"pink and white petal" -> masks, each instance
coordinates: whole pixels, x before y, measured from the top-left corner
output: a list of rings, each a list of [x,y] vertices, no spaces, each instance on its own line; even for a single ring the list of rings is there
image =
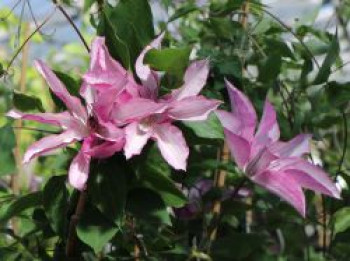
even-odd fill
[[[276,172],[266,171],[255,176],[251,177],[252,181],[263,187],[271,192],[275,194],[287,202],[291,205],[304,217],[305,217],[306,208],[305,199],[302,189],[299,183],[290,175],[284,172]]]
[[[245,171],[248,176],[253,176],[265,171],[278,157],[274,154],[267,148],[266,147],[262,149],[252,157],[252,154]]]
[[[144,48],[138,57],[135,64],[135,70],[137,75],[140,79],[142,83],[143,87],[141,90],[141,96],[145,98],[149,98],[154,99],[157,97],[158,92],[159,80],[160,82],[159,77],[157,73],[151,69],[149,65],[143,63],[144,58],[147,52],[152,49],[160,49],[162,40],[163,40],[165,34],[164,32],[160,34],[160,35]]]
[[[71,113],[85,121],[87,120],[87,111],[83,106],[79,98],[71,95],[63,84],[56,75],[50,68],[46,66],[44,62],[37,60],[35,63],[37,69],[44,78],[48,84],[53,93],[63,102]]]
[[[233,133],[228,130],[224,129],[225,136],[226,138],[225,140],[230,150],[232,156],[236,163],[239,168],[243,170],[247,164],[249,160],[251,151],[251,147],[249,142],[245,139],[244,138]]]
[[[240,129],[241,123],[233,113],[221,110],[216,110],[215,112],[223,127],[224,128],[233,133],[237,135],[240,135]]]
[[[167,104],[157,103],[149,99],[139,98],[134,98],[125,103],[115,107],[113,111],[111,116],[114,121],[118,124],[122,124],[142,119],[156,113],[163,113],[167,106]]]
[[[162,155],[167,162],[174,168],[180,170],[186,170],[187,165],[187,161],[189,154],[189,149],[180,129],[174,126],[169,123],[165,123],[161,124],[154,126],[153,138],[157,141],[157,145]]]
[[[151,136],[152,134],[151,130],[149,131],[144,131],[139,128],[139,124],[136,122],[132,122],[134,123],[131,123],[125,127],[125,139],[126,139],[125,143],[124,152],[127,159],[129,159],[135,155],[139,155],[146,144],[148,140]]]
[[[99,123],[100,127],[96,136],[102,139],[109,141],[118,141],[122,139],[124,139],[125,133],[123,129],[119,128],[114,124],[110,122],[106,122],[100,121]]]
[[[202,96],[195,96],[191,97],[188,97],[181,100],[172,102],[169,107],[167,113],[169,117],[176,120],[193,121],[201,121],[206,120],[209,115],[212,111],[216,110],[221,103],[221,101],[206,98]]]
[[[112,85],[118,82],[127,76],[127,71],[115,60],[113,58],[110,54],[105,44],[105,37],[96,37],[92,44],[91,53],[90,70],[82,77],[86,82],[93,85]]]
[[[209,61],[207,60],[200,60],[192,63],[187,69],[184,76],[184,84],[178,89],[173,92],[172,93],[172,98],[176,100],[180,100],[185,98],[188,97],[197,96],[203,88],[205,86],[209,72]]]
[[[120,140],[112,142],[110,141],[103,142],[102,144],[96,145],[91,147],[90,150],[86,151],[86,155],[87,154],[94,158],[98,158],[100,159],[107,158],[112,156],[117,152],[121,151],[123,149],[125,142],[125,140],[124,139],[120,139]]]
[[[80,190],[81,191],[85,189],[86,187],[86,182],[87,182],[90,169],[90,166],[91,156],[90,156],[83,152],[83,150],[80,150],[72,162],[69,169],[68,176],[69,183],[76,189]]]
[[[254,142],[255,146],[257,146],[261,147],[266,146],[278,140],[280,136],[280,132],[278,123],[277,121],[276,112],[274,108],[268,100],[266,100],[265,103],[262,118],[259,125],[258,129],[256,133]]]
[[[50,151],[60,148],[65,147],[69,144],[81,139],[83,138],[78,136],[76,132],[71,131],[67,130],[69,131],[65,131],[60,134],[47,136],[34,143],[29,147],[24,155],[23,163],[27,163],[34,158],[45,154]]]
[[[246,96],[229,82],[226,79],[226,85],[229,95],[231,103],[232,111],[233,114],[241,124],[240,129],[241,136],[242,136],[248,140],[251,141],[253,137],[256,125],[257,119],[256,113],[254,108],[247,96]]]
[[[33,114],[29,113],[23,113],[19,111],[15,110],[11,110],[5,115],[14,119],[18,119],[35,121],[41,123],[57,126],[64,128],[70,125],[70,122],[74,120],[70,114],[66,111],[59,113],[37,113]]]
[[[286,157],[300,157],[308,153],[310,153],[310,141],[312,137],[312,135],[308,134],[300,134],[291,140],[287,142],[276,142],[270,146],[271,151],[277,155],[278,156],[283,158]]]
[[[332,181],[326,172],[323,171],[323,169],[301,158],[298,162],[284,169],[284,172],[290,174],[301,186],[324,194],[336,198],[340,199],[340,193],[336,186]]]

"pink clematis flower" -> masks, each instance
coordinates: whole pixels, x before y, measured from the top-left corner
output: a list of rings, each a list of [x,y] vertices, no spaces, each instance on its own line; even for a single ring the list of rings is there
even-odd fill
[[[190,65],[185,74],[183,86],[166,97],[158,98],[158,90],[160,82],[159,75],[147,65],[143,64],[144,57],[151,48],[159,48],[164,34],[161,34],[142,51],[136,62],[135,67],[137,75],[141,81],[141,85],[137,84],[130,74],[123,69],[121,65],[110,56],[104,42],[104,38],[97,38],[92,47],[92,64],[88,73],[83,77],[87,87],[83,92],[88,93],[86,90],[90,89],[90,93],[95,92],[106,93],[107,100],[110,92],[119,93],[119,86],[124,86],[123,79],[127,81],[127,87],[124,87],[122,98],[115,99],[114,105],[106,110],[103,106],[92,105],[98,107],[99,115],[104,115],[108,118],[112,119],[117,126],[121,127],[125,126],[126,142],[124,150],[127,159],[139,154],[149,139],[155,140],[165,160],[176,169],[185,170],[189,153],[188,147],[180,129],[171,124],[175,120],[189,120],[194,121],[205,120],[210,113],[217,108],[220,102],[215,100],[210,100],[198,95],[205,84],[209,70],[208,61],[198,61]]]
[[[69,181],[72,186],[80,190],[84,189],[88,176],[90,165],[91,157],[98,158],[105,158],[111,156],[116,152],[122,150],[125,142],[124,131],[110,122],[98,121],[99,115],[83,106],[79,98],[72,96],[53,72],[41,61],[36,61],[36,66],[38,70],[48,83],[51,90],[59,99],[63,101],[67,108],[67,111],[56,113],[39,113],[33,114],[20,112],[16,110],[11,110],[7,115],[15,119],[22,119],[35,121],[56,126],[62,128],[62,133],[45,137],[31,145],[26,152],[24,156],[23,162],[27,163],[34,158],[44,154],[55,149],[65,147],[70,144],[77,141],[82,141],[82,145],[81,149],[72,162],[69,171]]]
[[[155,140],[160,151],[165,160],[175,169],[186,170],[187,160],[189,153],[188,147],[180,129],[179,129],[171,123],[176,120],[187,121],[201,121],[206,119],[210,113],[216,109],[221,102],[216,100],[211,100],[199,95],[206,82],[209,70],[209,65],[208,61],[204,60],[193,62],[188,68],[184,76],[184,82],[182,86],[165,97],[158,98],[158,91],[160,82],[159,75],[148,66],[143,63],[144,56],[151,48],[160,48],[161,41],[164,35],[162,34],[148,45],[142,52],[138,58],[135,66],[136,72],[142,83],[140,94],[142,98],[153,101],[162,106],[155,112],[149,109],[145,106],[138,106],[137,104],[129,103],[124,106],[115,107],[112,118],[113,117],[117,123],[129,123],[125,128],[126,138],[126,142],[124,150],[127,158],[140,154],[149,139]],[[139,109],[143,109],[148,114],[141,117],[136,117]]]
[[[299,135],[287,142],[283,142],[279,141],[280,135],[279,127],[276,117],[276,113],[272,105],[266,100],[261,121],[256,132],[257,117],[253,106],[247,97],[227,81],[226,83],[232,107],[232,113],[218,110],[217,114],[224,128],[227,143],[234,159],[237,165],[252,181],[256,183],[282,198],[290,204],[303,216],[305,216],[305,199],[302,188],[310,189],[335,198],[340,198],[340,193],[326,173],[319,167],[310,163],[301,157],[310,152],[309,143],[311,135],[303,134]]]

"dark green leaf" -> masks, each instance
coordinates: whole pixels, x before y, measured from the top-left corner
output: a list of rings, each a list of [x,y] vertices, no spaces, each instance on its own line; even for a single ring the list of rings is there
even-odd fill
[[[16,145],[15,136],[12,127],[8,125],[3,126],[5,127],[0,128],[0,144],[2,152],[1,151],[0,164],[1,168],[0,169],[0,176],[2,176],[8,174],[13,174],[16,170],[16,164],[14,156],[13,151]]]
[[[43,112],[45,111],[42,104],[41,100],[38,98],[37,97],[22,93],[15,91],[14,90],[13,97],[13,101],[14,107],[15,107],[21,111],[26,112],[34,110],[39,110],[37,111]]]
[[[6,222],[11,218],[20,214],[24,211],[28,209],[36,207],[42,204],[42,192],[34,192],[20,197],[12,202],[2,214],[0,217],[0,223],[2,223]]]
[[[122,218],[124,214],[126,201],[127,187],[127,179],[126,177],[131,175],[129,170],[125,161],[122,157],[115,157],[110,160],[96,165],[96,168],[93,168],[93,173],[91,173],[91,177],[89,183],[89,193],[95,206],[107,217],[112,221],[118,224]]]
[[[331,67],[335,62],[339,54],[340,49],[338,40],[338,36],[336,33],[333,38],[329,47],[328,52],[324,61],[320,69],[313,82],[314,85],[317,85],[327,81],[330,75],[331,71]]]
[[[47,218],[48,218],[54,231],[62,237],[64,237],[67,220],[68,197],[69,195],[68,191],[66,187],[66,176],[52,176],[46,184],[43,191],[43,204]]]
[[[152,222],[156,222],[163,223],[169,225],[171,224],[170,218],[166,208],[166,206],[160,195],[153,191],[149,189],[145,188],[136,188],[128,192],[127,209],[131,214],[137,218],[147,220]]]
[[[340,106],[347,104],[350,100],[350,83],[344,83],[330,82],[324,86],[325,89],[329,100],[332,105],[337,107]]]
[[[118,228],[110,221],[101,214],[97,209],[90,205],[87,205],[84,212],[82,217],[79,222],[77,228],[77,234],[81,241],[82,241],[94,249],[95,253],[100,252],[105,245],[113,238],[118,231]]]
[[[105,41],[111,55],[122,64],[125,68],[129,69],[130,67],[130,55],[129,50],[125,42],[120,39],[115,30],[110,19],[104,11],[101,16],[100,25],[99,23],[98,30],[98,34],[104,36],[105,36]]]
[[[184,6],[176,10],[174,14],[169,18],[168,23],[169,23],[188,14],[198,10],[198,8],[195,4],[191,3],[189,4]]]

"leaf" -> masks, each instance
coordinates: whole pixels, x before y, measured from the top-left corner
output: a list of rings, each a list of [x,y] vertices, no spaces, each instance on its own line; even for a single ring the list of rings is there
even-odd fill
[[[340,49],[338,39],[338,34],[336,33],[333,37],[333,38],[329,47],[328,52],[318,73],[315,78],[313,82],[314,85],[317,85],[327,81],[330,75],[331,71],[331,67],[335,62],[339,54]]]
[[[86,12],[87,12],[96,1],[94,0],[85,0],[84,2],[83,11]]]
[[[251,254],[256,254],[259,248],[261,248],[264,241],[262,237],[256,234],[244,234],[234,233],[229,236],[221,238],[213,242],[212,247],[212,256],[214,260],[232,260],[232,254],[233,252],[236,260],[256,260],[250,257]]]
[[[5,73],[5,71],[2,64],[0,62],[0,77],[2,77]]]
[[[4,127],[0,128],[0,145],[2,152],[1,150],[0,164],[1,168],[0,169],[0,176],[1,176],[14,173],[16,170],[16,164],[14,156],[13,151],[16,145],[15,136],[12,127],[9,125],[5,125]]]
[[[34,192],[20,197],[13,201],[7,208],[0,216],[0,223],[4,223],[6,222],[13,217],[18,215],[22,213],[24,211],[28,209],[33,208],[42,204],[42,192]]]
[[[100,252],[103,248],[115,235],[118,231],[118,228],[110,221],[101,214],[97,209],[90,205],[86,205],[85,210],[78,224],[77,229],[77,234],[79,239],[94,249],[95,253]]]
[[[335,236],[338,232],[339,233],[343,232],[350,228],[350,207],[343,207],[334,214],[332,218],[332,222],[334,226]]]
[[[282,64],[282,60],[280,55],[272,54],[273,55],[269,55],[266,59],[264,59],[262,63],[259,67],[259,77],[258,77],[261,82],[274,81],[280,73]]]
[[[173,15],[169,18],[168,23],[169,23],[188,14],[193,12],[199,10],[197,6],[195,4],[191,3],[189,4],[184,6],[177,9]]]
[[[122,157],[114,157],[107,161],[99,164],[93,169],[89,183],[89,191],[93,204],[108,218],[113,222],[119,224],[124,215],[126,202],[127,188],[127,176],[131,176],[130,171],[124,158]]]
[[[33,110],[39,110],[37,111],[43,112],[45,111],[42,104],[41,100],[38,98],[37,97],[22,93],[18,92],[19,91],[14,91],[13,96],[13,103],[14,107],[15,107],[21,111],[25,112]]]
[[[71,95],[78,97],[80,97],[79,91],[80,89],[81,83],[82,82],[77,80],[71,76],[65,73],[55,70],[54,71],[55,74],[64,85],[65,87]],[[61,110],[65,110],[67,109],[65,104],[53,93],[51,89],[49,89],[51,97],[52,97],[53,101],[58,109]]]
[[[332,81],[325,85],[325,89],[327,94],[327,97],[332,105],[336,107],[338,107],[344,105],[348,103],[350,99],[350,83],[340,83]]]
[[[196,122],[183,122],[184,125],[192,130],[197,136],[201,138],[212,139],[218,139],[223,140],[224,138],[223,128],[220,122],[217,117],[214,113],[211,113],[207,120],[206,121]]]
[[[117,35],[115,30],[108,16],[105,12],[102,12],[101,18],[98,27],[98,34],[102,36],[105,36],[106,46],[108,47],[110,54],[124,66],[124,68],[129,69],[130,67],[130,55],[129,50],[125,42],[120,39]]]
[[[149,64],[152,68],[159,71],[163,71],[168,73],[178,75],[183,73],[189,62],[189,57],[191,50],[190,48],[164,48],[166,49],[159,50],[153,49],[148,52],[145,56],[144,61],[145,64]]]
[[[127,199],[127,209],[131,214],[137,218],[147,220],[152,222],[163,223],[169,225],[171,225],[169,214],[167,211],[166,206],[160,195],[153,191],[147,188],[136,188],[129,191]]]
[[[52,176],[46,184],[43,190],[43,204],[46,215],[50,222],[53,229],[59,236],[63,238],[65,234],[66,225],[67,221],[67,216],[66,216],[68,205],[68,198],[69,194],[66,185],[66,176]]]

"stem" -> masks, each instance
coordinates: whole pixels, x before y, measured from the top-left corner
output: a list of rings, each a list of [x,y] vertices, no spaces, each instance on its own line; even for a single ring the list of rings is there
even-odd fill
[[[17,50],[15,53],[15,55],[13,56],[8,64],[6,71],[7,72],[8,72],[14,61],[19,54],[26,45],[31,38],[47,23],[52,16],[56,10],[56,7],[45,19],[29,36],[30,37],[27,37],[23,43]]]
[[[335,183],[336,181],[338,176],[341,172],[342,166],[343,166],[347,150],[348,136],[348,129],[347,120],[345,112],[342,112],[343,121],[344,129],[344,134],[343,148],[342,155],[339,161],[338,165],[338,169],[334,179]],[[328,250],[328,252],[331,252],[334,232],[334,224],[331,228],[330,237],[330,242]],[[331,201],[330,207],[330,211],[331,215],[333,214],[334,210],[333,201]]]
[[[15,134],[16,138],[16,146],[14,150],[14,154],[17,167],[17,172],[11,176],[11,186],[12,190],[15,195],[19,194],[20,190],[20,178],[23,172],[23,167],[21,157],[21,152],[20,148],[21,144],[22,136],[20,132]],[[20,85],[19,91],[24,92],[25,91],[27,75],[27,68],[29,52],[29,46],[26,42],[23,47],[22,60],[21,69],[21,73],[19,87]],[[30,28],[28,23],[24,23],[24,38],[27,38],[29,33]],[[12,219],[13,232],[17,234],[18,228],[17,219]],[[22,128],[22,120],[18,120],[15,124],[15,128]]]
[[[76,209],[74,215],[72,215],[70,220],[69,229],[66,247],[66,253],[67,257],[73,257],[75,254],[77,240],[76,227],[78,222],[84,210],[86,202],[87,196],[87,191],[86,189],[82,191],[81,190],[79,197]]]
[[[89,54],[90,50],[89,46],[85,40],[82,34],[69,15],[60,4],[59,4],[55,1],[53,1],[56,5],[60,12],[64,15],[67,20],[71,25],[79,37],[81,41]]]
[[[218,222],[216,222],[218,219],[220,215],[221,209],[221,199],[217,199],[214,203],[213,205],[212,212],[214,225],[212,229],[209,233],[210,246],[215,239],[216,239],[217,233]],[[216,174],[214,180],[214,187],[218,188],[220,189],[224,187],[225,183],[226,175],[226,171],[222,170],[219,170]],[[223,151],[222,149],[221,156],[221,161],[226,163],[229,159],[229,154],[230,156],[229,150],[227,144],[224,144]]]

